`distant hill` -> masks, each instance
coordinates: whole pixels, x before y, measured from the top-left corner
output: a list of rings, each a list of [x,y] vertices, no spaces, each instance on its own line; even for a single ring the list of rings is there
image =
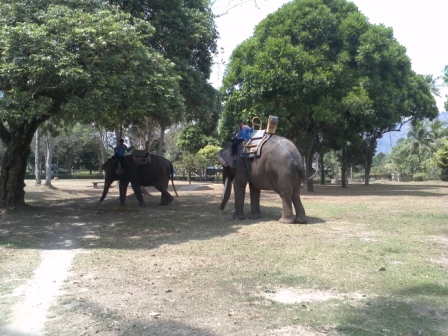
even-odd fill
[[[403,125],[400,131],[385,133],[382,138],[378,140],[377,153],[383,153],[387,154],[391,153],[392,149],[396,144],[398,140],[402,138],[406,138],[408,133],[411,126],[409,122],[408,124]],[[448,112],[443,112],[439,114],[438,119],[443,121],[448,122]]]

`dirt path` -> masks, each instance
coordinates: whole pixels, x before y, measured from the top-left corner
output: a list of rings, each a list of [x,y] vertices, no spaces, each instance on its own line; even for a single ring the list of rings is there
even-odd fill
[[[45,323],[48,310],[56,298],[60,293],[60,289],[64,281],[67,277],[73,258],[79,252],[76,250],[45,250],[41,252],[42,261],[40,265],[36,270],[32,278],[25,284],[19,287],[12,294],[22,299],[13,307],[12,317],[8,325],[2,335],[41,335]]]
[[[45,239],[44,247],[40,253],[40,264],[28,281],[14,290],[12,295],[17,298],[17,302],[12,308],[10,320],[6,327],[0,329],[0,335],[5,336],[42,336],[49,309],[61,293],[61,288],[64,282],[68,277],[72,262],[75,256],[83,250],[79,248],[79,231],[86,231],[85,225],[81,222],[74,226],[73,225],[57,223],[52,227],[51,232]]]
[[[73,259],[79,253],[86,253],[79,246],[80,237],[93,233],[94,228],[90,227],[84,222],[75,222],[81,208],[66,208],[64,214],[53,213],[53,221],[57,216],[62,221],[51,225],[50,233],[46,238],[40,254],[40,264],[28,281],[14,290],[12,296],[16,298],[18,302],[11,308],[11,316],[8,323],[5,327],[0,327],[0,336],[39,336],[44,334],[44,329],[50,307],[55,303],[58,296],[62,294],[61,289],[65,280],[69,277]],[[195,185],[183,185],[179,190],[200,190],[201,186]],[[89,202],[87,206],[91,207],[94,203]]]

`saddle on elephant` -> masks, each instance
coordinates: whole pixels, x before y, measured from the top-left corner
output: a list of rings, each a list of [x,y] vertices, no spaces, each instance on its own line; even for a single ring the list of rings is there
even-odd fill
[[[258,117],[254,117],[252,120],[252,126],[253,132],[250,139],[243,143],[243,151],[246,155],[248,157],[260,156],[262,147],[265,142],[269,139],[272,134],[275,134],[278,122],[278,117],[274,116],[269,116],[267,128],[263,130],[262,120]]]
[[[134,163],[137,165],[145,165],[149,164],[150,160],[150,157],[147,151],[145,150],[133,150],[133,155],[132,153]]]

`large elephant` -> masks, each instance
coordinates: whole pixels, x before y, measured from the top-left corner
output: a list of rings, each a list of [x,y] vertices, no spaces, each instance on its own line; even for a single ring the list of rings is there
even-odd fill
[[[270,135],[268,140],[261,146],[261,155],[252,155],[248,157],[242,150],[242,144],[239,148],[237,159],[233,160],[231,153],[231,144],[218,151],[218,160],[223,166],[223,176],[224,188],[220,207],[223,211],[231,195],[231,187],[233,182],[235,198],[235,211],[232,218],[239,219],[245,219],[244,204],[246,186],[248,182],[250,189],[251,211],[249,218],[261,218],[260,201],[260,190],[272,190],[278,193],[282,199],[283,208],[282,215],[279,221],[283,223],[297,223],[304,224],[308,221],[300,197],[300,189],[302,182],[306,177],[304,165],[301,155],[293,143],[287,139],[276,135]],[[293,203],[296,213],[295,217],[292,208]]]
[[[126,193],[130,182],[135,195],[141,206],[146,206],[143,199],[141,187],[153,186],[161,192],[161,196],[160,205],[169,205],[174,199],[167,190],[170,179],[177,197],[177,192],[174,186],[173,177],[173,165],[169,160],[157,155],[148,154],[146,158],[135,158],[131,155],[123,157],[122,170],[118,169],[119,163],[118,158],[113,157],[107,160],[101,167],[105,174],[105,180],[103,192],[101,197],[97,204],[97,206],[104,200],[113,181],[119,180],[120,205],[125,206]]]

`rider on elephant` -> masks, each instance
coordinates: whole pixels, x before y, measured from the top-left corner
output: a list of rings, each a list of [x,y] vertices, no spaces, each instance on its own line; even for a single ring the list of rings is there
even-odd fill
[[[244,124],[242,120],[240,118],[237,122],[239,126],[239,129],[235,139],[232,139],[232,151],[233,159],[235,160],[236,158],[238,145],[244,141],[246,141],[250,139],[250,135],[252,131],[252,128]]]
[[[124,140],[120,138],[119,143],[114,149],[114,153],[115,153],[114,157],[118,158],[119,162],[117,173],[120,174],[122,173],[123,159],[125,155],[126,151],[130,151],[132,148],[132,146],[128,147],[124,144]]]

